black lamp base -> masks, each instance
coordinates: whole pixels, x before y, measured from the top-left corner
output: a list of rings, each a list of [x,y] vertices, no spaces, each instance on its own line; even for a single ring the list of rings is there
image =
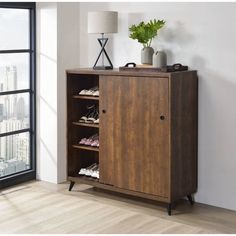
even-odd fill
[[[93,69],[96,70],[112,70],[113,68],[113,66],[94,66]]]
[[[99,54],[93,67],[94,70],[112,70],[113,68],[112,62],[111,61],[105,49],[105,47],[108,41],[108,38],[104,38],[104,34],[102,34],[102,38],[99,38],[97,39],[101,47],[100,53]],[[110,65],[106,66],[104,64],[104,57],[103,60],[102,66],[97,66],[98,61],[101,56],[103,57],[105,56],[109,64]]]

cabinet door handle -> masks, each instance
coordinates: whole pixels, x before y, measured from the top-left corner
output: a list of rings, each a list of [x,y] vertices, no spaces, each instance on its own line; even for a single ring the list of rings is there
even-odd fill
[[[160,117],[161,120],[164,120],[165,118],[164,114],[163,116],[162,114]]]
[[[106,111],[105,108],[104,110],[103,108],[102,113],[104,113],[105,115]]]

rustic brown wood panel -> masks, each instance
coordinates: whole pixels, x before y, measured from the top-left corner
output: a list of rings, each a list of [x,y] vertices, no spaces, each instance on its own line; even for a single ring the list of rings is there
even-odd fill
[[[171,75],[170,84],[170,97],[171,119],[171,190],[172,194],[171,199],[174,200],[192,193],[196,192],[197,186],[197,145],[198,103],[198,81],[196,72],[189,72],[187,73],[175,73]]]
[[[100,163],[101,181],[106,183],[107,181],[117,187],[140,192],[157,195],[164,197],[169,197],[169,179],[170,175],[169,164],[169,135],[168,80],[167,78],[115,76],[100,76]],[[160,120],[161,115],[165,117],[164,120]],[[106,113],[101,112],[106,109]]]
[[[113,98],[114,91],[113,80],[101,77],[99,79],[99,182],[107,184],[113,185],[114,169],[118,165],[115,165],[114,160],[114,148],[119,148],[114,146],[114,115],[113,111],[115,104]]]

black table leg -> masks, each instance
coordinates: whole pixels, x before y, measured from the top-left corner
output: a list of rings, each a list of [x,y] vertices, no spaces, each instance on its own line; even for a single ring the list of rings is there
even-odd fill
[[[169,217],[170,215],[171,217],[171,213],[172,205],[173,204],[169,203],[167,209]]]
[[[69,190],[70,191],[71,191],[75,183],[76,182],[71,181],[70,183]]]
[[[195,204],[194,203],[193,199],[191,195],[187,195],[187,197],[191,205]]]

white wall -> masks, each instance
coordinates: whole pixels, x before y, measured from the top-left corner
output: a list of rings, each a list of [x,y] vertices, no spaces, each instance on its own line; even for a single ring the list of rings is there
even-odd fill
[[[58,44],[57,48],[58,56],[58,88],[57,86],[58,92],[57,108],[58,110],[58,121],[57,125],[58,133],[58,160],[57,164],[58,168],[58,182],[64,182],[67,178],[67,172],[66,165],[67,167],[66,146],[66,75],[65,71],[69,68],[75,68],[79,67],[79,45],[80,47],[79,31],[80,27],[79,22],[79,3],[58,3],[58,17],[57,15],[58,23]]]
[[[141,45],[134,41],[128,38],[129,33],[127,28],[134,23],[138,23],[142,20],[148,20],[154,18],[163,19],[167,22],[165,27],[160,33],[159,37],[152,43],[155,50],[163,49],[168,53],[168,64],[179,62],[188,65],[192,69],[198,70],[199,80],[199,142],[198,191],[196,195],[196,201],[208,204],[236,210],[236,180],[236,111],[235,107],[236,95],[236,78],[235,74],[236,62],[236,29],[235,25],[236,19],[236,3],[148,3],[80,3],[80,62],[81,66],[92,66],[98,54],[99,46],[96,40],[97,35],[87,35],[87,12],[94,10],[113,10],[119,12],[119,33],[110,37],[108,49],[114,64],[117,67],[131,61],[140,63],[140,55]]]
[[[65,69],[72,67],[78,67],[79,63],[79,3],[37,3],[37,178],[46,181],[57,183],[62,182],[66,180],[66,96],[66,84]]]
[[[37,177],[40,179],[51,182],[57,183],[57,110],[57,3],[37,3],[37,76],[37,140]]]

